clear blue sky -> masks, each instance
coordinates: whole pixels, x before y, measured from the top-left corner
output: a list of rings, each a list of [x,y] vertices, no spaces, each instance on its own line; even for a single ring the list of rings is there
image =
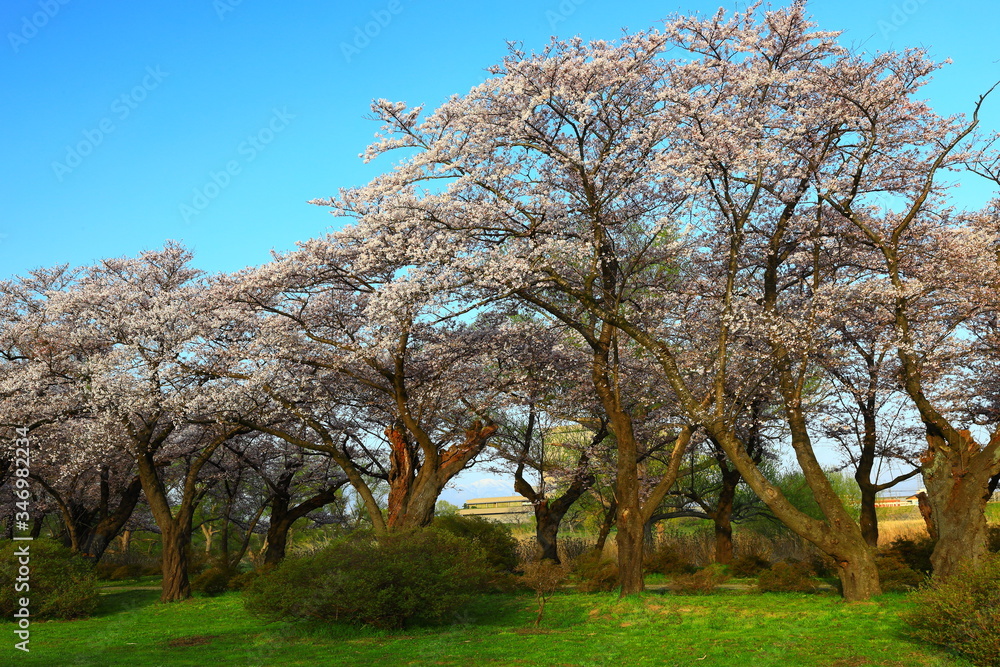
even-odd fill
[[[308,199],[333,195],[339,187],[360,184],[389,164],[364,165],[357,157],[378,127],[365,118],[371,98],[381,97],[432,106],[484,79],[484,68],[503,57],[506,39],[522,41],[527,49],[540,49],[551,35],[615,38],[623,26],[635,30],[652,26],[672,12],[714,13],[720,1],[511,0],[491,3],[445,0],[286,1],[244,0],[145,0],[141,2],[65,0],[5,0],[0,11],[0,79],[3,89],[0,179],[0,278],[59,263],[84,264],[106,256],[131,255],[176,238],[195,250],[198,266],[209,271],[228,271],[267,261],[270,249],[287,250],[297,241],[320,235],[335,221],[326,210],[305,204]],[[964,111],[1000,77],[999,5],[987,1],[901,0],[814,0],[808,7],[824,29],[845,30],[844,40],[872,52],[915,45],[928,47],[934,57],[956,61],[937,75],[927,95],[941,112]],[[1000,94],[983,116],[987,128],[1000,128]],[[987,188],[969,188],[968,201],[979,204],[991,195]],[[507,491],[483,487],[481,496]]]

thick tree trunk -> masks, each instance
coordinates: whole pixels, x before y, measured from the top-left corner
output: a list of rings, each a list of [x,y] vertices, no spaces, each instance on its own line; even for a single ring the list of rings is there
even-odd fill
[[[861,493],[859,524],[865,542],[872,548],[878,548],[878,520],[875,507],[877,492],[876,484],[871,478],[874,467],[875,455],[877,444],[877,431],[875,395],[877,376],[873,374],[869,380],[869,391],[865,400],[858,399],[858,404],[863,418],[864,432],[858,465],[854,477]],[[873,362],[869,364],[870,373],[877,373]]]
[[[797,510],[763,475],[734,434],[723,426],[712,435],[725,449],[730,459],[753,490],[789,529],[817,546],[837,563],[845,600],[852,601],[863,600],[880,592],[875,564],[875,550],[866,543],[857,524],[848,514],[819,464],[811,447],[801,414],[797,410],[788,421],[792,431],[792,440],[798,461],[811,490],[825,517],[825,521],[819,521]],[[717,429],[716,424],[709,424],[711,430]]]
[[[267,546],[264,558],[264,565],[276,564],[282,561],[286,554],[288,534],[293,522],[283,519],[276,522],[272,519],[267,532],[266,543]]]
[[[618,508],[616,542],[618,553],[619,579],[622,596],[642,592],[644,588],[643,557],[644,553],[644,524],[638,498],[637,480],[634,476],[631,480],[626,480],[618,485],[619,504]],[[619,466],[619,475],[623,467]]]
[[[464,440],[441,452],[418,423],[407,415],[385,431],[391,450],[390,457],[388,513],[387,526],[389,530],[407,530],[428,526],[433,519],[437,500],[446,484],[456,475],[461,472],[470,461],[484,449],[498,426],[477,421],[466,431]],[[424,458],[418,461],[418,447],[412,443],[411,437],[416,440]]]
[[[848,548],[837,559],[837,570],[840,581],[842,597],[847,601],[863,601],[881,593],[880,581],[874,558],[874,549],[864,544],[853,550]]]
[[[536,537],[540,550],[540,560],[552,560],[557,564],[561,562],[558,553],[557,535],[562,516],[557,516],[549,509],[549,501],[545,500],[535,505],[536,529]]]
[[[159,475],[148,441],[142,445],[146,448],[137,458],[138,474],[151,512],[161,533],[162,555],[162,571],[161,602],[169,602],[187,599],[191,593],[188,577],[189,552],[194,512],[205,490],[198,491],[196,485],[198,472],[225,437],[219,437],[211,447],[204,450],[199,460],[190,467],[185,478],[180,506],[173,511],[165,485]]]
[[[289,520],[289,514],[288,510],[290,499],[287,493],[276,493],[272,500],[271,510],[266,540],[267,547],[264,558],[264,564],[275,564],[284,559],[286,553],[288,532],[294,520]]]
[[[596,393],[599,397],[617,446],[617,463],[614,495],[617,501],[616,538],[618,554],[619,582],[622,596],[644,591],[643,561],[644,545],[643,535],[645,522],[639,496],[638,453],[631,416],[623,409],[619,389],[615,380],[617,368],[613,368],[611,353],[615,331],[610,324],[604,323],[601,328],[600,339],[594,350],[592,358],[592,376]]]
[[[534,416],[529,417],[528,435],[525,440],[523,453],[515,471],[514,490],[530,501],[533,505],[536,522],[536,540],[540,549],[540,559],[560,563],[558,552],[558,531],[563,518],[573,504],[591,487],[595,480],[594,476],[586,471],[589,464],[589,457],[585,452],[581,454],[575,467],[576,471],[573,481],[560,498],[552,500],[544,497],[544,489],[537,491],[524,477],[525,458],[527,457],[533,430]],[[594,435],[592,444],[596,445],[608,435],[603,425]]]
[[[965,452],[955,450],[944,445],[943,438],[928,436],[930,448],[923,461],[924,477],[933,525],[937,534],[937,541],[931,557],[935,578],[947,578],[959,573],[964,564],[975,566],[983,562],[987,554],[986,490],[993,472],[984,466],[969,465],[975,444],[968,432],[960,431],[967,440]]]
[[[727,505],[720,504],[713,517],[715,541],[715,562],[720,564],[727,565],[731,563],[733,559],[733,543],[731,517],[732,513],[732,501]]]
[[[187,599],[192,594],[188,574],[191,525],[189,521],[186,527],[178,525],[170,527],[161,533],[162,553],[162,570],[163,578],[161,592],[161,602],[170,602]]]

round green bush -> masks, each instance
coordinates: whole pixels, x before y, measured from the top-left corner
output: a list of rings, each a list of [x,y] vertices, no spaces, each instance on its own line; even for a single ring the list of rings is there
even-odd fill
[[[930,575],[932,571],[931,555],[934,549],[935,543],[930,537],[911,538],[899,537],[894,540],[886,547],[880,550],[882,555],[897,557],[911,569],[919,573]]]
[[[774,564],[771,569],[761,572],[758,579],[758,587],[761,592],[816,592],[816,583],[813,578],[814,574],[808,565],[804,563],[790,560]]]
[[[191,583],[192,590],[202,593],[207,596],[211,597],[219,595],[227,591],[233,574],[231,571],[220,567],[211,567],[203,572],[194,579]]]
[[[244,572],[236,573],[229,579],[227,587],[229,591],[242,591],[254,580],[266,571],[273,569],[274,565],[269,565],[264,568],[258,569],[254,569]]]
[[[917,589],[926,580],[926,575],[914,570],[904,561],[900,555],[894,552],[879,554],[876,558],[876,563],[878,570],[881,588],[883,592],[909,592]]]
[[[512,573],[519,565],[518,542],[513,536],[508,525],[496,522],[477,516],[464,516],[456,514],[436,517],[431,526],[464,539],[470,540],[484,551],[488,563],[495,569],[502,572]]]
[[[745,578],[755,577],[765,570],[770,569],[771,565],[770,561],[757,554],[745,554],[733,560],[730,566],[730,571],[734,576]]]
[[[974,664],[989,667],[1000,667],[1000,559],[1000,555],[991,554],[978,569],[966,566],[961,573],[944,580],[933,580],[910,598],[914,606],[903,614],[903,620],[912,627],[914,636],[924,641],[947,647],[969,658]]]
[[[490,584],[497,573],[489,564],[483,551],[473,543],[438,529],[393,533],[376,540],[369,535],[346,538],[307,556],[287,559],[273,570],[255,578],[243,592],[245,605],[249,612],[269,620],[310,619],[358,623],[383,628],[399,628],[414,620],[437,622],[445,618]]]
[[[68,619],[89,616],[94,610],[98,600],[98,593],[93,566],[81,557],[62,545],[53,541],[37,540],[12,542],[0,546],[0,616],[11,618],[16,609],[21,609],[20,598],[27,598],[31,618],[46,619]],[[22,566],[20,553],[26,546],[29,552],[27,581],[17,581]]]

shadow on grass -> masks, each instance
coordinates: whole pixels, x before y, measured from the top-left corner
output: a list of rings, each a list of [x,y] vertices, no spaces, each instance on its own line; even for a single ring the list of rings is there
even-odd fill
[[[465,630],[472,627],[488,632],[492,629],[496,631],[524,624],[529,615],[524,608],[534,604],[534,594],[498,594],[479,595],[452,614],[450,618],[438,623],[421,622],[417,620],[398,630],[388,630],[348,623],[309,621],[290,623],[278,623],[268,626],[273,631],[281,625],[284,634],[292,636],[331,639],[390,639],[398,636],[431,635],[445,633],[451,630]]]
[[[109,616],[120,613],[132,611],[156,604],[159,600],[160,591],[136,590],[115,592],[101,595],[96,609],[92,617],[96,618]]]

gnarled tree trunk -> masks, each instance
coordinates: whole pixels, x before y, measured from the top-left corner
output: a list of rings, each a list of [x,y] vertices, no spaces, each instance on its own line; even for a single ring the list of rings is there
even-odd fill
[[[493,424],[484,424],[477,420],[466,431],[464,440],[443,451],[439,450],[419,424],[407,415],[385,431],[391,447],[389,481],[390,486],[387,525],[390,530],[405,530],[427,526],[433,519],[437,500],[445,485],[482,451],[498,427]],[[418,451],[422,456],[422,460],[418,460]]]
[[[931,508],[931,517],[937,539],[931,558],[935,577],[946,578],[957,574],[965,563],[974,566],[985,560],[987,552],[987,522],[985,513],[992,470],[980,460],[985,452],[978,447],[968,431],[958,431],[962,441],[962,448],[950,448],[940,436],[928,435],[929,449],[922,461],[928,502]]]
[[[185,525],[184,521],[173,522],[165,530],[161,530],[162,558],[162,570],[163,578],[161,590],[161,602],[170,602],[190,598],[191,590],[188,573],[191,537],[191,522],[189,518]]]

